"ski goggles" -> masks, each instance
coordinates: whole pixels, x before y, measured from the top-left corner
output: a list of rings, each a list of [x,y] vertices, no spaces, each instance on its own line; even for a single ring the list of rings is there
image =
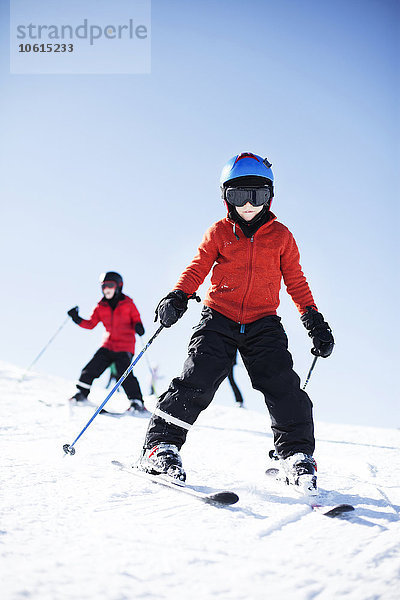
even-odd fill
[[[239,187],[231,188],[226,188],[226,199],[229,204],[238,207],[242,207],[249,202],[252,206],[258,207],[267,204],[271,198],[271,191],[269,187],[255,188],[243,188]]]
[[[117,283],[113,281],[104,281],[101,286],[102,291],[103,290],[106,288],[116,289],[117,287]]]

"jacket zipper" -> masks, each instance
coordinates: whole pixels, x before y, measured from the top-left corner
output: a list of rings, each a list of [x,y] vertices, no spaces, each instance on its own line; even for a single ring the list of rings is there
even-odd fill
[[[254,234],[250,239],[250,257],[248,262],[247,271],[247,281],[246,288],[244,293],[240,311],[239,315],[239,319],[238,323],[240,324],[243,317],[244,306],[250,288],[250,284],[252,276],[253,257],[254,239]]]

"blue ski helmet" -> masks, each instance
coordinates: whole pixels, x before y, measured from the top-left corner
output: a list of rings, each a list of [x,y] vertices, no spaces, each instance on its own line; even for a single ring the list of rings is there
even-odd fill
[[[252,178],[252,186],[258,181],[252,177],[260,178],[260,185],[269,185],[271,189],[271,199],[274,195],[273,186],[274,177],[271,168],[272,164],[267,159],[249,152],[245,152],[234,156],[228,161],[222,170],[220,179],[221,193],[223,199],[225,199],[225,190],[230,183],[238,185],[240,182],[240,178]],[[243,179],[243,185],[247,185],[245,179]],[[231,180],[239,180],[234,182]]]

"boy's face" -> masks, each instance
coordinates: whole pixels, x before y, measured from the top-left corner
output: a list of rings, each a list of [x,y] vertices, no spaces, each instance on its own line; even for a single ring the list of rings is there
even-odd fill
[[[107,300],[112,298],[114,295],[117,287],[115,283],[113,282],[104,282],[102,286],[102,289],[104,296]]]
[[[250,221],[258,214],[263,210],[264,206],[264,205],[258,207],[254,206],[249,202],[248,202],[243,206],[241,207],[237,206],[235,207],[237,212],[241,218],[242,217],[245,221]]]

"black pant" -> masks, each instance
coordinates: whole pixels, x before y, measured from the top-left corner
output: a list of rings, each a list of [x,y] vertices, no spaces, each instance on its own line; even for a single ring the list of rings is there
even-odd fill
[[[186,439],[187,429],[195,422],[201,411],[209,405],[222,381],[226,378],[233,364],[238,349],[251,380],[253,388],[262,392],[270,414],[275,447],[280,456],[286,457],[296,452],[313,453],[315,445],[311,402],[306,392],[300,389],[300,379],[293,369],[293,361],[288,349],[287,337],[278,316],[267,316],[244,326],[238,324],[212,309],[205,307],[202,312],[202,318],[190,340],[189,351],[181,376],[173,379],[167,391],[161,396],[154,415],[149,424],[145,442],[146,448],[160,442],[175,444],[180,448]],[[182,422],[183,427],[177,423],[177,419]]]
[[[76,387],[88,397],[93,380],[97,378],[113,363],[116,365],[118,380],[128,367],[132,359],[133,355],[129,352],[114,352],[106,348],[101,347],[89,362],[83,369]],[[138,381],[132,372],[131,372],[121,385],[129,399],[142,399],[142,395]]]

